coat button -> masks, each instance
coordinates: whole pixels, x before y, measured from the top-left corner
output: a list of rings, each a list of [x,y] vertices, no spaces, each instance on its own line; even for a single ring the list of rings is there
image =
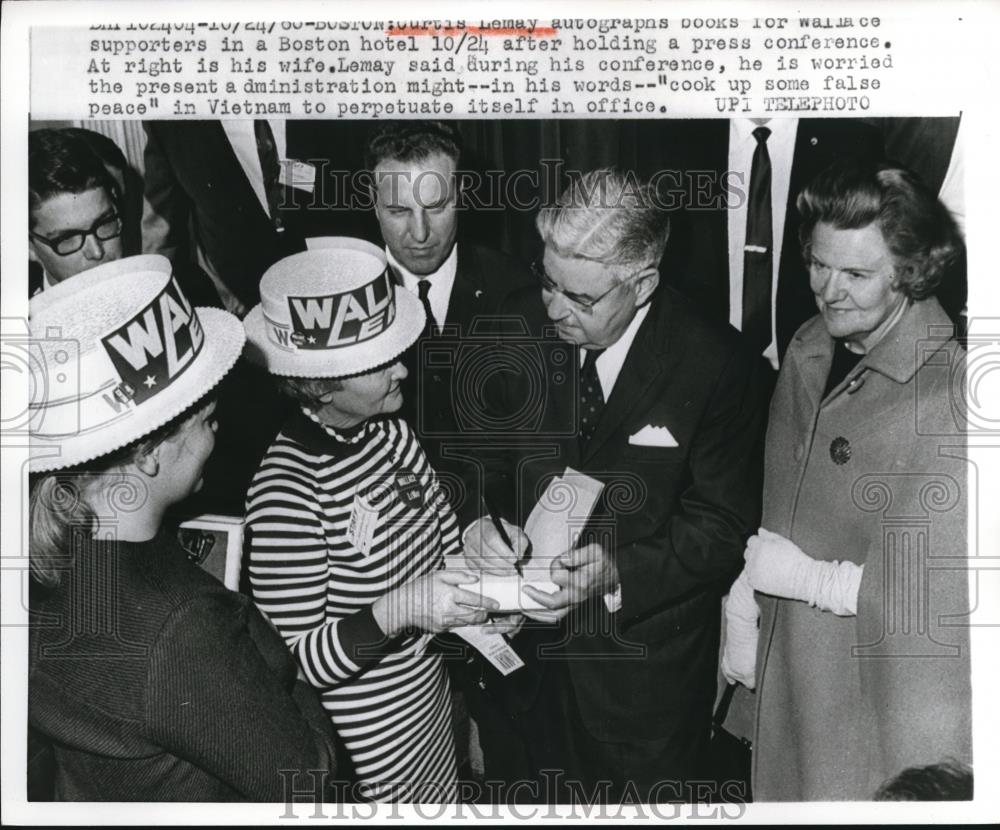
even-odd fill
[[[843,437],[837,437],[831,442],[830,449],[830,454],[833,461],[838,465],[846,464],[851,457],[852,451],[849,441]]]
[[[804,448],[802,444],[800,444],[795,446],[793,453],[794,460],[797,462],[801,460],[804,454]]]

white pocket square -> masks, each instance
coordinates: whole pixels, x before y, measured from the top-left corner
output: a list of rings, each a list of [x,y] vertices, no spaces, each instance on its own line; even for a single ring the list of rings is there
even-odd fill
[[[646,425],[637,432],[629,436],[628,443],[635,446],[666,447],[676,447],[679,445],[666,426],[660,426]]]

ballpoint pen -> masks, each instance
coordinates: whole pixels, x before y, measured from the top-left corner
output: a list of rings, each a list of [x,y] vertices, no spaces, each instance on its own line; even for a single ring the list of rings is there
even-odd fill
[[[486,495],[484,493],[481,498],[483,507],[485,511],[490,518],[501,539],[515,554],[514,567],[519,576],[523,576],[521,561],[513,547],[512,541],[496,511],[493,509]]]

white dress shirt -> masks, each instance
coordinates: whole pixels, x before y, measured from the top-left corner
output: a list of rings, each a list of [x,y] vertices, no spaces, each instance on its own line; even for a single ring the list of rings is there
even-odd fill
[[[269,206],[261,168],[254,127],[254,120],[222,120],[221,124],[239,162],[265,213],[269,215]],[[287,158],[286,123],[284,119],[266,119],[271,127],[279,160]]]
[[[649,303],[639,309],[631,322],[618,340],[597,357],[595,364],[605,401],[609,399],[636,335],[649,312]],[[580,366],[582,367],[586,357],[586,349],[580,349]]]
[[[388,262],[402,280],[404,287],[418,297],[418,285],[423,279],[431,282],[428,297],[436,326],[440,328],[446,321],[452,289],[455,281],[457,268],[457,242],[447,258],[437,271],[427,276],[419,277],[413,274],[397,261],[387,247],[386,254]]]
[[[605,401],[609,399],[638,331],[649,312],[650,307],[648,303],[639,309],[629,325],[618,340],[597,357],[595,366]],[[609,613],[615,613],[621,609],[622,604],[620,583],[613,591],[603,595],[603,600]],[[580,349],[580,363],[581,369],[586,358],[586,349]]]
[[[798,119],[772,119],[760,125],[752,119],[730,119],[728,162],[727,170],[743,174],[743,193],[730,192],[728,215],[729,266],[730,272],[729,322],[737,329],[742,329],[742,316],[744,253],[752,160],[758,143],[752,132],[759,126],[766,126],[771,132],[766,143],[771,165],[771,197],[773,240],[772,250],[771,319],[772,324],[771,341],[763,353],[775,369],[779,368],[775,327],[775,309],[786,212],[798,123]]]

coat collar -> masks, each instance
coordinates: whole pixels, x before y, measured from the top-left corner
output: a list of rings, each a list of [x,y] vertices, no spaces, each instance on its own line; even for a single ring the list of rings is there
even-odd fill
[[[899,383],[907,383],[925,363],[953,337],[954,326],[934,297],[923,301],[913,302],[897,323],[871,351],[863,361],[870,370],[876,371]]]
[[[907,383],[925,363],[953,338],[953,325],[934,297],[912,303],[897,323],[886,335],[859,363],[847,378],[847,382],[865,370],[877,372],[898,383]],[[794,339],[798,347],[798,364],[805,386],[817,407],[830,369],[835,341],[828,333],[820,315],[815,315],[797,334]]]

